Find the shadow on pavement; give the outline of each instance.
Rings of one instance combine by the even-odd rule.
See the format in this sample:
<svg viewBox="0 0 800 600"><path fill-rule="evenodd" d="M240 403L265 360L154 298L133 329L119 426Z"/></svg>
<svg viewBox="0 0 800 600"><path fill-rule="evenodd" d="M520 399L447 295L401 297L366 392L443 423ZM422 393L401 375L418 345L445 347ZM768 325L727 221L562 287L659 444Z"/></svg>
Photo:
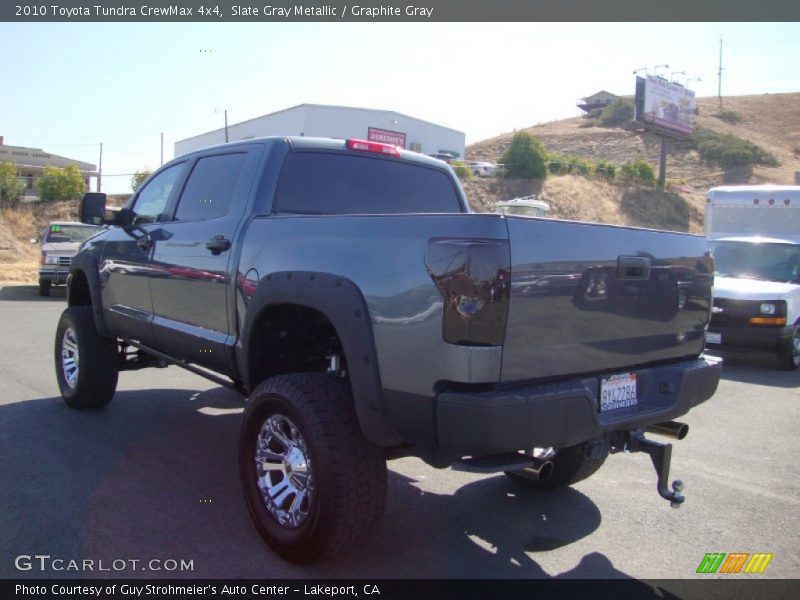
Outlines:
<svg viewBox="0 0 800 600"><path fill-rule="evenodd" d="M69 409L57 397L0 405L0 471L5 485L0 486L0 533L5 557L0 562L0 577L124 577L329 578L352 577L393 578L550 578L535 560L537 553L558 550L590 535L602 523L598 508L588 497L573 489L541 494L520 487L501 475L471 481L450 493L424 491L420 482L390 470L388 507L375 535L360 549L335 561L300 568L281 561L263 543L252 526L241 493L236 469L238 433L243 405L241 397L221 387L203 391L166 389L118 392L112 404L95 412ZM69 560L124 561L122 570L77 572L45 570L16 571L14 556L39 553ZM590 551L573 569L557 575L566 578L629 578L602 554ZM193 561L192 571L144 571L142 566L152 559ZM131 569L131 559L142 561Z"/></svg>
<svg viewBox="0 0 800 600"><path fill-rule="evenodd" d="M0 288L0 301L32 301L51 302L55 301L62 302L66 299L66 286L55 286L50 289L50 296L44 297L40 296L38 285L2 285Z"/></svg>
<svg viewBox="0 0 800 600"><path fill-rule="evenodd" d="M775 387L790 388L800 387L800 370L792 372L780 369L774 354L759 351L737 352L729 352L715 351L713 355L723 357L724 363L722 374L723 379L738 382Z"/></svg>

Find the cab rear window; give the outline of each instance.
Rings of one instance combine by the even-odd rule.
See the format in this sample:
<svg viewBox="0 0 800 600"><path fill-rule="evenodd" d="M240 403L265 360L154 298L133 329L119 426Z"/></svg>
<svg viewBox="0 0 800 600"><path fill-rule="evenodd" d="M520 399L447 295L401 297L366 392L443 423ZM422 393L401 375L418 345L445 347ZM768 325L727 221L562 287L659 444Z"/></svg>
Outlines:
<svg viewBox="0 0 800 600"><path fill-rule="evenodd" d="M283 168L277 189L274 212L281 214L388 214L411 213L464 213L454 182L446 172L434 168L393 160L350 154L313 152L295 152L288 156Z"/></svg>

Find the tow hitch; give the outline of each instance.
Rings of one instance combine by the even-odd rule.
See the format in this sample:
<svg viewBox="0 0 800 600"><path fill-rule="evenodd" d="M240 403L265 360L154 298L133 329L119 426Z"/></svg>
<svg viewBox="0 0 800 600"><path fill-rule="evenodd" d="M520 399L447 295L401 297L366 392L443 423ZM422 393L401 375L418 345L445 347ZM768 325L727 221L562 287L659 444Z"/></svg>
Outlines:
<svg viewBox="0 0 800 600"><path fill-rule="evenodd" d="M631 452L644 452L650 456L657 475L657 490L660 496L670 502L671 507L678 509L685 500L683 493L684 485L680 480L673 481L671 491L668 487L671 460L672 444L664 444L645 438L643 430L635 430L625 433L622 443L613 444L612 452L626 451ZM648 428L649 432L669 436L678 439L683 439L688 431L688 426L682 423L670 422Z"/></svg>

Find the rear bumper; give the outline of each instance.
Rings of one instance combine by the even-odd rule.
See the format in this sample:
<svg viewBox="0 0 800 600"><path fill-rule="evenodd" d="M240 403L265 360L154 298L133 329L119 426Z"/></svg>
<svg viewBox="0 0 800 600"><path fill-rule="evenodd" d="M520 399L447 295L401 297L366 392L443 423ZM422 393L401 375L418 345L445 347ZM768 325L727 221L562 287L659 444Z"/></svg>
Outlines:
<svg viewBox="0 0 800 600"><path fill-rule="evenodd" d="M69 273L69 267L62 267L58 268L54 267L49 269L41 268L39 270L39 281L48 281L55 285L66 284Z"/></svg>
<svg viewBox="0 0 800 600"><path fill-rule="evenodd" d="M722 361L714 357L702 356L697 359L661 366L636 370L638 402L636 406L600 414L599 406L600 375L563 382L518 387L475 393L447 392L436 398L436 432L440 449L451 457L492 455L537 447L561 448L584 442L610 431L636 429L679 417L714 394L720 377Z"/></svg>
<svg viewBox="0 0 800 600"><path fill-rule="evenodd" d="M754 349L765 350L776 350L790 341L793 335L794 326L748 326L732 327L716 326L712 324L708 327L710 332L721 334L722 344L709 344L710 348Z"/></svg>

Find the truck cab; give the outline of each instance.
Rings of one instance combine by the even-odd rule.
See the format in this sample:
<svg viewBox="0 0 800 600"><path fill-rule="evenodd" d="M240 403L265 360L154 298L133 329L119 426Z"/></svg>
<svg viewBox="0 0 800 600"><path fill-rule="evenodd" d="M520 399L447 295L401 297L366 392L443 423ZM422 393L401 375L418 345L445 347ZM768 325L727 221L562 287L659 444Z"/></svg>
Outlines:
<svg viewBox="0 0 800 600"><path fill-rule="evenodd" d="M795 371L800 365L800 186L729 186L710 189L708 194L705 224L707 237L716 265L713 309L706 342L712 347L735 350L758 349L775 353L782 368Z"/></svg>

